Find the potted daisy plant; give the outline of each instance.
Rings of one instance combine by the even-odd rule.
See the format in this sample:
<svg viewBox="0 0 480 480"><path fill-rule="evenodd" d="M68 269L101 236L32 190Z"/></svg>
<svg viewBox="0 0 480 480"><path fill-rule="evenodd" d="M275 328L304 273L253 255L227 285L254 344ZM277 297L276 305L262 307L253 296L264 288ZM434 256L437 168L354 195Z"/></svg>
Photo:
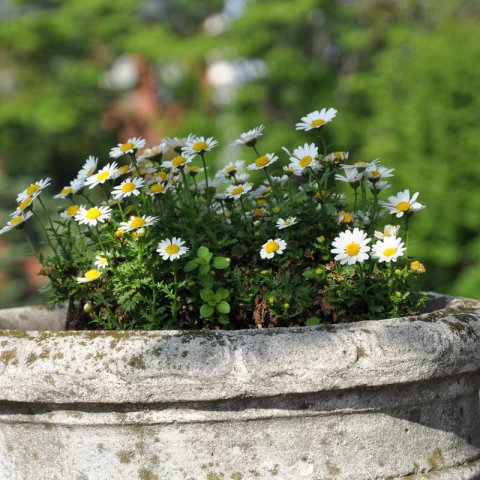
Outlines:
<svg viewBox="0 0 480 480"><path fill-rule="evenodd" d="M61 206L58 218L52 218L41 198L52 179L35 181L17 196L17 207L0 233L21 227L32 218L39 222L48 243L48 254L31 245L50 281L47 292L53 305L68 305L68 316L41 326L44 317L28 311L35 332L3 331L0 359L3 363L0 462L2 478L34 478L40 464L43 478L110 478L235 478L340 478L347 479L396 478L447 471L445 478L472 478L480 472L480 433L478 412L480 305L476 302L418 293L414 280L426 271L421 261L408 255L410 224L425 207L408 189L388 195L393 170L376 160L351 162L348 152L330 150L324 135L327 124L336 118L336 109L324 108L305 115L295 126L307 136L304 144L275 153L261 150L262 124L231 142L240 155L215 171L210 154L220 143L211 137L166 138L153 148L137 136L111 149L108 162L90 155L76 177L55 196ZM20 315L17 310L0 313L0 327L9 328ZM47 460L50 447L60 451L63 461L54 466ZM220 452L208 446L219 441L226 447ZM88 424L96 441L84 433ZM72 332L40 332L46 328ZM423 313L427 303L435 313Z"/></svg>

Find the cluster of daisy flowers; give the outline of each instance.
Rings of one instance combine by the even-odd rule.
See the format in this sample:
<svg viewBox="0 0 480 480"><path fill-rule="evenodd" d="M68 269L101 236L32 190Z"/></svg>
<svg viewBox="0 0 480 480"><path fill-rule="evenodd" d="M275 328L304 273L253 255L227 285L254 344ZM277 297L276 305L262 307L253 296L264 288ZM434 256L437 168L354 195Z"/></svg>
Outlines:
<svg viewBox="0 0 480 480"><path fill-rule="evenodd" d="M111 149L109 161L101 167L99 157L89 156L75 178L55 195L56 200L70 202L60 213L61 222L76 224L81 235L86 233L93 246L91 269L79 272L75 279L80 284L93 282L102 278L106 272L113 273L113 250L126 241L140 241L152 228L157 236L155 252L160 260L173 263L190 252L195 244L191 239L182 239L180 234L162 234L162 225L185 207L207 223L214 215L230 225L234 216L252 236L258 261L273 268L274 261L288 256L290 233L309 227L306 199L315 199L313 213L332 217L336 226L327 239L331 256L339 265L356 265L371 259L380 264L394 263L407 254L409 220L415 213L425 208L418 200L418 192L413 194L407 189L381 200L382 191L391 187L390 183L394 170L381 165L379 161L349 163L349 153L345 151L328 151L323 135L323 128L337 117L335 108L322 108L302 117L296 125L296 130L318 134L319 144L306 142L290 150L282 146L282 152L260 152L257 147L266 127L262 125L241 134L230 146L251 149L254 159L249 162L243 159L231 160L211 176L206 158L220 143L212 137L190 135L185 138L165 138L156 146L146 147L145 139L133 137ZM17 198L17 207L4 227L0 229L0 235L20 226L37 213L35 207L37 203L46 211L40 195L52 183L49 177L28 186ZM344 184L353 199L353 208L347 208L346 196L337 188ZM419 260L410 263L410 271L420 273L425 270ZM61 244L57 229L50 220L50 233ZM323 235L323 225L317 224L318 235ZM391 220L384 220L388 216L402 225L393 225ZM172 232L174 226L170 224L165 231Z"/></svg>

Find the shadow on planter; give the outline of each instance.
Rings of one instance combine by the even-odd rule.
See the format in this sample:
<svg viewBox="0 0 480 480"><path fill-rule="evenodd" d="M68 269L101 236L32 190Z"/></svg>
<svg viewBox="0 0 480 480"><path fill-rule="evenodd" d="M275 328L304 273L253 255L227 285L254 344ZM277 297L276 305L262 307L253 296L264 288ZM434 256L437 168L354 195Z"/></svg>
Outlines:
<svg viewBox="0 0 480 480"><path fill-rule="evenodd" d="M415 317L328 326L284 329L207 332L0 331L0 478L17 479L207 479L343 479L361 480L407 478L480 479L480 413L478 391L480 384L480 302L431 295L432 304L442 309ZM47 322L45 310L16 313L24 329L31 318L38 329L39 322ZM50 329L65 321L65 312L53 312L48 320ZM0 312L0 327L12 328L12 310L8 321L5 312Z"/></svg>

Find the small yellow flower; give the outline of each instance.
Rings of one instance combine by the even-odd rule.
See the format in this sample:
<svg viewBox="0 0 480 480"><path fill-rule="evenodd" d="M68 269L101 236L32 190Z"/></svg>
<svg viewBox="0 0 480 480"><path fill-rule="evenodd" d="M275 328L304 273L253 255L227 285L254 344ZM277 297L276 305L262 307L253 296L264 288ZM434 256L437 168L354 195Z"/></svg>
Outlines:
<svg viewBox="0 0 480 480"><path fill-rule="evenodd" d="M417 261L412 261L410 264L410 271L417 274L422 274L426 272L426 269L424 265L420 261L416 260Z"/></svg>
<svg viewBox="0 0 480 480"><path fill-rule="evenodd" d="M322 274L324 270L320 267L319 267L315 269L315 274L320 275Z"/></svg>
<svg viewBox="0 0 480 480"><path fill-rule="evenodd" d="M271 304L273 304L275 300L273 296L271 296L268 298L268 302Z"/></svg>

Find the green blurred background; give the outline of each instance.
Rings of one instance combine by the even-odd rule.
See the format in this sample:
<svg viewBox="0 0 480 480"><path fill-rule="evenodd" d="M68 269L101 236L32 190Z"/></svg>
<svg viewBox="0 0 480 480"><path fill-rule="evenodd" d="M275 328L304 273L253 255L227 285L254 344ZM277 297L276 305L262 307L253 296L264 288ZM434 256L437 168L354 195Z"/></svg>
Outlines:
<svg viewBox="0 0 480 480"><path fill-rule="evenodd" d="M380 159L384 165L397 169L392 194L403 188L421 192L419 200L429 207L413 219L411 253L428 266L423 288L480 298L480 114L480 1L474 0L30 0L0 0L0 221L3 226L15 205L15 196L33 180L52 175L56 190L71 180L89 153L107 160L110 147L130 136L145 136L152 145L165 136L182 136L192 132L217 138L225 145L242 131L263 123L268 126L262 148L279 153L282 145L291 147L305 141L305 134L294 131L294 124L302 115L322 107L335 107L340 113L328 127L329 140L336 150L349 150L353 161ZM39 302L38 289L42 282L35 259L29 256L22 232L15 231L0 237L0 307ZM217 150L219 162L237 158L241 153L224 147ZM31 222L27 226L40 243L42 237Z"/></svg>

